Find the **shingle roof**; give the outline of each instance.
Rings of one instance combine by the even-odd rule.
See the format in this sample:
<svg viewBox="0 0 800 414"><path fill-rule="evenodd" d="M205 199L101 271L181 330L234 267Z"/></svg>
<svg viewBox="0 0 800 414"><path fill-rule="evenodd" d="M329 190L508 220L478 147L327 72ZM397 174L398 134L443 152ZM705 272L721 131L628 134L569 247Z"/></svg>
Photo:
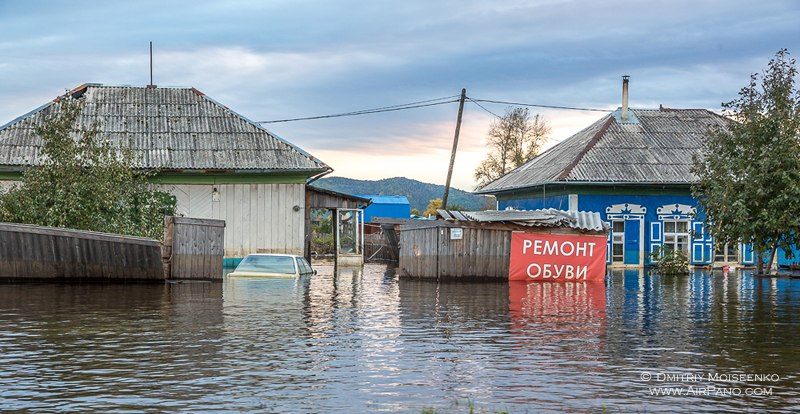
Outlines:
<svg viewBox="0 0 800 414"><path fill-rule="evenodd" d="M79 122L86 125L99 120L101 132L105 138L114 143L130 138L135 148L142 150L144 168L192 170L303 171L313 173L327 171L329 167L304 151L211 99L193 88L151 88L128 86L107 86L96 84L86 84L72 91L73 95L86 102ZM63 101L57 99L32 112L16 119L0 128L0 166L23 166L37 163L42 140L34 134L34 125L39 125L54 112L59 111Z"/></svg>
<svg viewBox="0 0 800 414"><path fill-rule="evenodd" d="M604 117L580 132L561 142L525 164L483 187L478 193L493 193L550 183L586 182L591 183L659 183L680 184L693 182L697 178L690 172L693 154L699 153L705 133L713 126L724 126L727 122L726 118L704 109L677 110L673 109L643 110L631 109L633 122L619 123L619 111Z"/></svg>

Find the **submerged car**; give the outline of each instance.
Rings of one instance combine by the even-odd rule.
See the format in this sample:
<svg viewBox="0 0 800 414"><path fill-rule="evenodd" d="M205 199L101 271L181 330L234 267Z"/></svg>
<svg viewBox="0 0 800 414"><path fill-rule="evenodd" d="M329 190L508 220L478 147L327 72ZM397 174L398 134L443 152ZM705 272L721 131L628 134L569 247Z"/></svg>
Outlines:
<svg viewBox="0 0 800 414"><path fill-rule="evenodd" d="M229 277L288 277L305 276L315 274L307 260L303 256L283 254L260 254L249 254L244 258L232 273L228 274Z"/></svg>

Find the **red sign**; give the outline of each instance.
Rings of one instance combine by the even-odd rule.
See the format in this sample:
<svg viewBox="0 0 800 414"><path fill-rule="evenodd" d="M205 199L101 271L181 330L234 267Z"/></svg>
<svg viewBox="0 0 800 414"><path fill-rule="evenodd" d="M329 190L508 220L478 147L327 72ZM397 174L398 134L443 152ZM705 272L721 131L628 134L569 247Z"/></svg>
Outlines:
<svg viewBox="0 0 800 414"><path fill-rule="evenodd" d="M512 237L509 280L534 280L560 282L571 281L603 281L605 277L606 248L607 240L606 236L572 236L513 232Z"/></svg>

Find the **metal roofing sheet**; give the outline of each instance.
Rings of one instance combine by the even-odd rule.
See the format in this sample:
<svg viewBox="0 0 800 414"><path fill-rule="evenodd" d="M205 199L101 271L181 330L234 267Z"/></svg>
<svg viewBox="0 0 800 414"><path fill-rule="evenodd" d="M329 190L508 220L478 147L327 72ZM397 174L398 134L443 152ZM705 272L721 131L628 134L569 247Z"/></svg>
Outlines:
<svg viewBox="0 0 800 414"><path fill-rule="evenodd" d="M482 188L478 193L490 193L560 181L566 182L671 183L692 183L696 178L690 171L694 155L699 155L707 132L713 127L724 127L729 120L706 110L693 109L683 110L632 110L639 123L620 124L614 119L603 133L602 128L609 116L603 117L582 131L563 141L527 163ZM595 134L604 133L593 141Z"/></svg>
<svg viewBox="0 0 800 414"><path fill-rule="evenodd" d="M130 141L134 147L142 151L144 167L195 170L209 169L232 170L281 170L326 171L330 167L298 148L191 88L150 88L127 86L106 86L89 84L80 98L86 103L79 121L86 126L98 121L103 137L114 143ZM38 155L42 142L34 133L35 126L40 125L55 111L59 111L64 101L58 100L11 122L0 129L0 164L11 166L34 164L38 162Z"/></svg>
<svg viewBox="0 0 800 414"><path fill-rule="evenodd" d="M542 209L540 210L503 210L481 211L462 211L438 210L439 216L449 220L459 220L479 222L510 222L519 225L537 227L565 227L593 231L603 231L608 229L599 212L567 211L555 209Z"/></svg>
<svg viewBox="0 0 800 414"><path fill-rule="evenodd" d="M406 196L394 196L372 195L357 195L355 196L364 198L371 199L373 204L397 204L408 205L410 204Z"/></svg>

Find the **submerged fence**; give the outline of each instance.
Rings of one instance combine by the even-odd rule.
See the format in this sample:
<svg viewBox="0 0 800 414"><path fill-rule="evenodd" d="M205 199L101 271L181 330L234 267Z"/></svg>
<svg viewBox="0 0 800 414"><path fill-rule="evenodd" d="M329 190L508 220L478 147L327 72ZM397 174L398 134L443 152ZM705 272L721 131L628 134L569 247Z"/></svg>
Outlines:
<svg viewBox="0 0 800 414"><path fill-rule="evenodd" d="M0 223L0 278L9 279L41 279L64 280L94 279L113 280L163 280L163 268L159 241L147 238L51 227L9 223Z"/></svg>

